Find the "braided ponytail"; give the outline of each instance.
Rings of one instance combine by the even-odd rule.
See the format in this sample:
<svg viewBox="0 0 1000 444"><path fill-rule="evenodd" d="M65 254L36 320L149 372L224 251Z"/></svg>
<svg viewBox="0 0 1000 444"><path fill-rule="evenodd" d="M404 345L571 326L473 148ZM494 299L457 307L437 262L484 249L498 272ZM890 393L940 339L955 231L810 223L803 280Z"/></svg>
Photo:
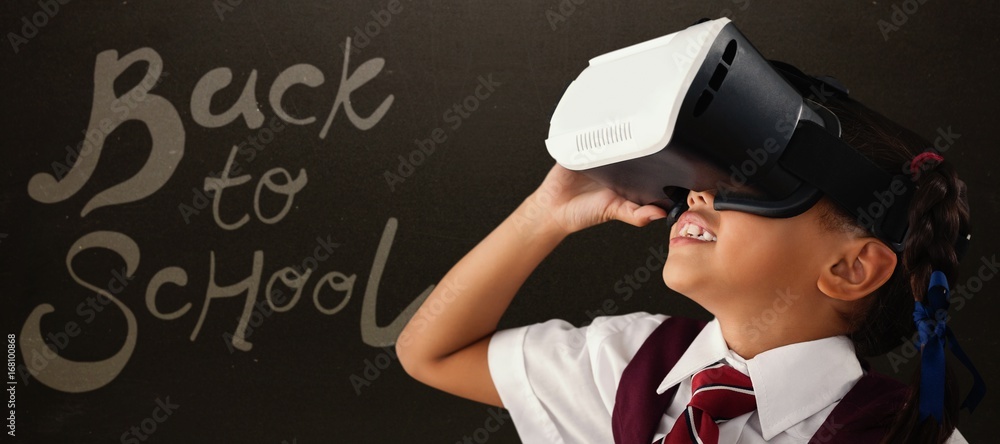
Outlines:
<svg viewBox="0 0 1000 444"><path fill-rule="evenodd" d="M939 165L930 165L931 169L921 172L911 203L909 218L910 233L902 256L904 265L910 276L910 287L916 299L921 300L926 292L927 283L933 270L939 270L945 273L950 284L954 283L957 277L958 259L954 246L960 233L969 231L969 214L965 183L959 180L951 164L944 162Z"/></svg>
<svg viewBox="0 0 1000 444"><path fill-rule="evenodd" d="M902 255L903 275L908 277L908 289L916 301L926 302L927 284L933 271L942 271L947 278L950 287L954 287L958 277L958 258L955 248L958 234L968 232L969 216L965 184L958 178L951 164L944 162L922 173L913 196L909 213L910 232ZM946 365L943 419L941 425L931 418L919 421L919 406L920 366L915 370L911 383L909 396L887 436L887 442L910 443L944 443L957 425L958 415L958 387L952 371Z"/></svg>
<svg viewBox="0 0 1000 444"><path fill-rule="evenodd" d="M955 246L960 233L969 233L969 211L965 186L949 162L925 161L914 174L914 188L909 207L909 231L902 254L889 281L862 302L856 312L844 315L852 327L850 336L860 357L881 355L893 349L916 333L912 315L914 300L924 302L930 277L933 271L942 271L953 289L958 277L958 256ZM848 97L837 96L824 103L841 120L843 140L886 171L894 174L909 166L912 159L931 144L921 137ZM958 387L950 368L946 367L945 402L943 420L939 425L932 417L919 421L920 371L919 366L913 375L907 399L883 441L891 443L944 443L957 425L958 411ZM836 220L831 225L860 228L859 223L837 207L828 217Z"/></svg>

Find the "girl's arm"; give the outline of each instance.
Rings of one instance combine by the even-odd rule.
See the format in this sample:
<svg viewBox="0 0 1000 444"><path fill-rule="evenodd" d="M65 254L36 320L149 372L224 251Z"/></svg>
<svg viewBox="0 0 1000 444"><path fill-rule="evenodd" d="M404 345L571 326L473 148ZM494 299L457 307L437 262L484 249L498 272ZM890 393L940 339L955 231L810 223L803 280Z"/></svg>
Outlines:
<svg viewBox="0 0 1000 444"><path fill-rule="evenodd" d="M621 220L638 227L667 215L662 209L652 205L640 206L626 200L583 175L555 165L540 186L521 205L447 273L414 315L399 336L395 347L401 364L412 377L428 385L462 397L497 406L503 406L488 369L487 352L490 339L501 317L519 288L541 261L569 234L611 219Z"/></svg>

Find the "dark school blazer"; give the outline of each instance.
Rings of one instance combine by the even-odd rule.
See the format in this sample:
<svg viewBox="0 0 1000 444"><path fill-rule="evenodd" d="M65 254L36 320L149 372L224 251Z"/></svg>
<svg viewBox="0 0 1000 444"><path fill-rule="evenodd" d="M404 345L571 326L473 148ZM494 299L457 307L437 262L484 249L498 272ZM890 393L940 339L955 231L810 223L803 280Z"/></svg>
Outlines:
<svg viewBox="0 0 1000 444"><path fill-rule="evenodd" d="M613 434L616 444L650 444L663 414L678 390L676 385L662 394L657 394L656 390L668 372L677 362L707 322L677 317L669 317L652 332L623 371L616 394L616 400L612 415ZM834 444L843 443L856 444L879 443L886 433L896 414L905 402L908 387L895 379L876 373L862 359L862 365L867 371L837 405L811 440L810 444Z"/></svg>

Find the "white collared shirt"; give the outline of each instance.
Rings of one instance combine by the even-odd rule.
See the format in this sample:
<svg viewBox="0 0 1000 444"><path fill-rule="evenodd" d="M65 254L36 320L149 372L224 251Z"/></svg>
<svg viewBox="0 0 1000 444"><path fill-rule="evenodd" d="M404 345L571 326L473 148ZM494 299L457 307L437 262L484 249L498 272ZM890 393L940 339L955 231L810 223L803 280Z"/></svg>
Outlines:
<svg viewBox="0 0 1000 444"><path fill-rule="evenodd" d="M490 372L501 399L508 410L523 442L555 444L613 443L611 420L617 387L623 370L645 340L668 316L639 312L620 316L596 317L589 326L577 328L562 319L496 332L490 341L488 355ZM658 394L678 384L676 395L660 421L654 438L665 436L690 400L692 374L705 366L721 360L750 376L757 400L757 410L720 424L720 443L804 443L817 433L831 411L864 373L847 336L836 336L771 349L747 360L728 349L717 320L712 319L698 335L657 389ZM956 429L948 443L966 443Z"/></svg>

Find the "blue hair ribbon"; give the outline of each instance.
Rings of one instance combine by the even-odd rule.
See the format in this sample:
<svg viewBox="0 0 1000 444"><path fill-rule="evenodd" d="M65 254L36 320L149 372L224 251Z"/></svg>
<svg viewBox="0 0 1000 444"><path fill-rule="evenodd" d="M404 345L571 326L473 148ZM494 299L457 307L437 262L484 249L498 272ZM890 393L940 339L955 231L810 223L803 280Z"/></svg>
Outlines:
<svg viewBox="0 0 1000 444"><path fill-rule="evenodd" d="M972 388L960 407L967 408L972 412L985 395L985 382L966 353L962 350L950 328L945 324L948 318L949 296L949 288L946 276L940 271L933 271L925 300L927 304L915 301L913 318L918 330L921 355L921 378L920 382L919 417L921 421L932 415L940 424L943 419L945 376L945 347L950 348L955 356L973 375L974 382Z"/></svg>

